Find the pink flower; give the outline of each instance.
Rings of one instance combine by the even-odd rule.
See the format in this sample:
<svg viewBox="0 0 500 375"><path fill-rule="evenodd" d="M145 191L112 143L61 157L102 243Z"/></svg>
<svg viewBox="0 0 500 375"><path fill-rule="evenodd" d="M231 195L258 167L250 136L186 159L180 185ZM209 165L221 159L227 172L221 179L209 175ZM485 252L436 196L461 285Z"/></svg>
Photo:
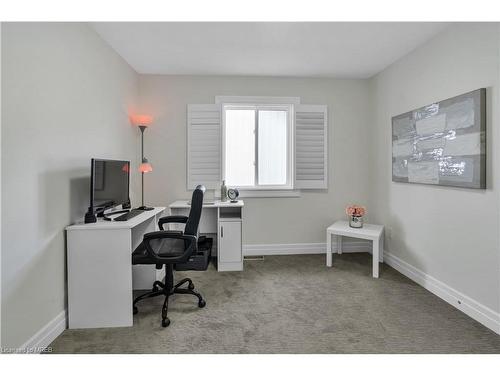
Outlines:
<svg viewBox="0 0 500 375"><path fill-rule="evenodd" d="M356 216L360 217L365 215L366 213L366 208L362 206L355 205L351 205L347 207L346 207L345 211L348 216Z"/></svg>

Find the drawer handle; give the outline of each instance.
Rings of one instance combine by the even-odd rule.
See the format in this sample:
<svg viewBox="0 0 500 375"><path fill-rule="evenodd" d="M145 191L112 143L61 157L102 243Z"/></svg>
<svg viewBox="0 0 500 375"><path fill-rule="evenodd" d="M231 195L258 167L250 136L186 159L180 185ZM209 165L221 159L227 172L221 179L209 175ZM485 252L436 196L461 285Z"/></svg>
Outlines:
<svg viewBox="0 0 500 375"><path fill-rule="evenodd" d="M223 236L223 226L221 226L221 239Z"/></svg>

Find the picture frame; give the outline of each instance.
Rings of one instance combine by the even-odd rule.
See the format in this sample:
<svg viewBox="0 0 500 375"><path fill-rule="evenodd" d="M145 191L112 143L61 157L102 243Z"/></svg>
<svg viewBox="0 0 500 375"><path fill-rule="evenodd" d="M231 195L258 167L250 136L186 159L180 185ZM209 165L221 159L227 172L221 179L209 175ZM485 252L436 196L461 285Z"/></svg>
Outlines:
<svg viewBox="0 0 500 375"><path fill-rule="evenodd" d="M461 95L427 105L420 108L392 117L392 182L412 183L480 189L486 189L486 89L482 88Z"/></svg>

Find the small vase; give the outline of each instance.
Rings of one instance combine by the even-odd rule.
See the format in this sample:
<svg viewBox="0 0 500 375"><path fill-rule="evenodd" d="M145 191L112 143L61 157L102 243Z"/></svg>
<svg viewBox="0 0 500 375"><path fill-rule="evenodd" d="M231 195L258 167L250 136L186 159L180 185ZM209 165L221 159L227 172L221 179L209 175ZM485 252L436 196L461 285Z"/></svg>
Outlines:
<svg viewBox="0 0 500 375"><path fill-rule="evenodd" d="M221 187L221 200L222 202L226 202L227 200L227 187L225 183L225 180L223 180Z"/></svg>
<svg viewBox="0 0 500 375"><path fill-rule="evenodd" d="M363 226L363 217L361 216L350 216L350 220L349 223L350 227L357 228L362 228Z"/></svg>

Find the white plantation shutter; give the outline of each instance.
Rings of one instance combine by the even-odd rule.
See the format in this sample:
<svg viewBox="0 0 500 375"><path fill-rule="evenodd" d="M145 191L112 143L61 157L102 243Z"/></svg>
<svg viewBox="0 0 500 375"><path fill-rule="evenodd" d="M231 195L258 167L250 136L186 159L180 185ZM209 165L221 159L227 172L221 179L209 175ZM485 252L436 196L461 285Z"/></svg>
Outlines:
<svg viewBox="0 0 500 375"><path fill-rule="evenodd" d="M192 190L199 184L203 185L208 189L214 189L219 187L221 183L221 113L220 104L211 104L197 105L188 105L187 114L188 143L187 164L187 189Z"/></svg>
<svg viewBox="0 0 500 375"><path fill-rule="evenodd" d="M328 185L327 166L327 105L295 105L295 188L300 189L327 189Z"/></svg>

